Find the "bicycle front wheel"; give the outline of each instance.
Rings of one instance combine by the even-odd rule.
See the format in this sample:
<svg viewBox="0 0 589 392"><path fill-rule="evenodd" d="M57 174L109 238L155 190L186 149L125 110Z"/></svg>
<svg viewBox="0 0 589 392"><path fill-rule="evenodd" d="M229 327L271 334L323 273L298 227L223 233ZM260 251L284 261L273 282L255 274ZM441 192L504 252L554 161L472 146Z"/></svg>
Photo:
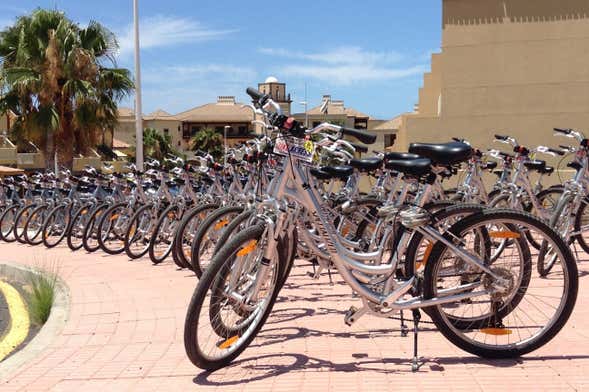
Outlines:
<svg viewBox="0 0 589 392"><path fill-rule="evenodd" d="M265 322L272 308L279 290L279 282L283 266L278 256L268 260L263 257L266 250L266 234L264 225L254 225L240 232L216 253L211 263L199 281L189 306L186 318L184 334L185 349L191 362L201 369L212 370L226 366L249 346Z"/></svg>

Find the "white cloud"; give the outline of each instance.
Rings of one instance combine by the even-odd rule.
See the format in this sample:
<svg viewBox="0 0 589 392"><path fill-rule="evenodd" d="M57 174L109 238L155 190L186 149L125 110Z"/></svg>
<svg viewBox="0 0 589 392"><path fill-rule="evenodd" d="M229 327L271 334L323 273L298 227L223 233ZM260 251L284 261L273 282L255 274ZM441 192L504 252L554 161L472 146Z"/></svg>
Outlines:
<svg viewBox="0 0 589 392"><path fill-rule="evenodd" d="M257 51L264 54L287 58L305 60L330 64L375 64L373 63L389 64L398 62L403 59L402 55L394 51L386 52L374 52L366 51L359 47L351 46L342 46L324 52L312 53L297 52L282 48L261 48Z"/></svg>
<svg viewBox="0 0 589 392"><path fill-rule="evenodd" d="M258 50L262 54L291 59L304 61L304 63L280 66L276 71L278 74L290 77L310 78L320 80L335 85L348 85L358 82L383 81L403 78L421 74L426 71L426 66L414 63L402 66L397 63L405 62L412 63L395 51L382 52L367 51L358 47L342 46L320 53L307 53L278 48L262 48Z"/></svg>
<svg viewBox="0 0 589 392"><path fill-rule="evenodd" d="M213 64L191 64L174 66L152 67L146 67L142 74L144 112L147 113L157 108L162 108L172 113L176 113L204 103L215 102L218 95L234 95L239 100L245 99L244 95L245 87L257 80L257 72L252 68L223 64Z"/></svg>
<svg viewBox="0 0 589 392"><path fill-rule="evenodd" d="M205 79L210 82L221 83L233 82L237 81L241 82L255 79L256 73L252 68L221 64L203 64L199 65L188 65L170 66L154 68L149 68L145 70L143 79L145 83L151 83L155 84L159 83L166 84L195 81L202 81Z"/></svg>
<svg viewBox="0 0 589 392"><path fill-rule="evenodd" d="M171 46L181 44L199 42L217 39L229 34L236 32L238 30L218 30L209 28L196 21L187 18L171 16L158 15L144 18L140 21L140 44L142 49L154 48ZM119 33L120 54L125 55L133 52L134 45L134 37L133 26L131 23Z"/></svg>
<svg viewBox="0 0 589 392"><path fill-rule="evenodd" d="M287 76L318 79L336 85L349 85L355 82L393 80L424 73L426 69L424 66L416 66L396 69L379 67L369 64L363 64L361 65L348 65L332 66L310 65L293 65L285 66L280 69L280 73Z"/></svg>

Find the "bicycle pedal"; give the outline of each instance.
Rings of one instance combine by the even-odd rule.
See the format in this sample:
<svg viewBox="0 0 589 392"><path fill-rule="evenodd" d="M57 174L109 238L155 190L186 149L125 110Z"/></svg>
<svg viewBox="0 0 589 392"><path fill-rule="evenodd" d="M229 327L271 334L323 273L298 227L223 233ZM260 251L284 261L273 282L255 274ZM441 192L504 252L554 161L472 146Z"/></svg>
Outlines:
<svg viewBox="0 0 589 392"><path fill-rule="evenodd" d="M351 326L362 316L366 313L367 309L364 307L360 309L356 308L355 306L351 306L344 316L344 321L346 325Z"/></svg>
<svg viewBox="0 0 589 392"><path fill-rule="evenodd" d="M315 280L319 279L321 274L323 270L323 267L319 266L318 268L314 268L314 271L312 272L308 271L307 273L307 277L308 276Z"/></svg>

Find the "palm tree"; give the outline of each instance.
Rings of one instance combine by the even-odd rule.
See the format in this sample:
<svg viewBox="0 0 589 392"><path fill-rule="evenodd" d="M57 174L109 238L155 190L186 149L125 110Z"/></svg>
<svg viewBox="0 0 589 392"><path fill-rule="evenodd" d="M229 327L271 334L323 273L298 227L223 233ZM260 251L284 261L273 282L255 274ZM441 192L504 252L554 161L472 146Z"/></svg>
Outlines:
<svg viewBox="0 0 589 392"><path fill-rule="evenodd" d="M163 163L164 158L168 158L172 156L183 156L178 151L173 148L172 143L171 136L159 132L155 129L151 128L145 128L143 131L143 149L145 157L150 157Z"/></svg>
<svg viewBox="0 0 589 392"><path fill-rule="evenodd" d="M118 46L114 34L97 22L90 22L87 27L81 28L59 11L37 9L31 15L20 17L14 25L0 32L0 85L2 96L0 100L0 113L11 111L17 116L11 131L17 139L32 140L45 151L46 167L53 167L55 154L59 163L71 168L74 154L85 154L88 148L97 144L98 137L103 129L113 127L117 121L117 103L133 90L133 82L127 69L116 68L114 58Z"/></svg>
<svg viewBox="0 0 589 392"><path fill-rule="evenodd" d="M200 150L210 153L213 157L218 158L222 156L223 152L223 137L217 132L211 128L203 128L196 133L191 140L190 145L193 151Z"/></svg>

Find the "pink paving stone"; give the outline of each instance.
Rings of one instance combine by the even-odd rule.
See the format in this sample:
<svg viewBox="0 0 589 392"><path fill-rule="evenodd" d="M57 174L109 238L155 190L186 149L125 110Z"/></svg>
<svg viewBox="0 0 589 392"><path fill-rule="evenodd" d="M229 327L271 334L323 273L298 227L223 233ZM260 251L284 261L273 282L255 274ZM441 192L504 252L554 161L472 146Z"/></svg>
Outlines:
<svg viewBox="0 0 589 392"><path fill-rule="evenodd" d="M521 360L505 361L489 361L474 357L453 346L431 327L424 324L420 340L420 359L423 364L417 373L411 373L412 336L400 338L399 322L365 317L349 329L342 321L347 307L359 304L346 286L337 281L331 287L326 276L314 282L305 276L308 269L302 262L294 269L267 324L251 346L231 366L213 373L201 372L188 361L183 347L183 327L185 311L197 281L190 272L178 270L170 261L154 268L148 260L130 261L123 256L108 256L69 251L65 246L49 250L14 244L0 244L5 261L39 265L39 260L58 260L61 277L68 283L71 296L70 314L66 326L50 347L36 359L24 365L0 385L0 390L113 391L125 390L154 391L168 390L295 391L331 391L432 390L477 391L506 389L553 390L583 390L589 388L589 320L588 257L578 266L582 274L576 310L564 329L550 344Z"/></svg>

